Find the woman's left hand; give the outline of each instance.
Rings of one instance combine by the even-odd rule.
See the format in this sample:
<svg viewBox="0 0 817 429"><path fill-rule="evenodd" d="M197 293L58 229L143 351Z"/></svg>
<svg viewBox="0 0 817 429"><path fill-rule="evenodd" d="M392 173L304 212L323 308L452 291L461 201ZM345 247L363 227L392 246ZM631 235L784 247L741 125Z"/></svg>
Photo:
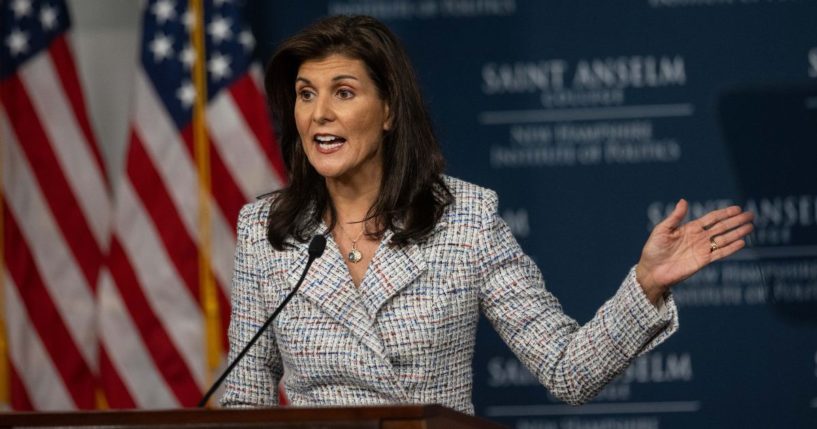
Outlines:
<svg viewBox="0 0 817 429"><path fill-rule="evenodd" d="M672 213L654 228L645 245L636 269L636 278L641 285L648 299L655 305L671 286L686 279L710 263L733 254L745 246L744 238L753 230L752 222L754 215L750 212L743 212L739 206L732 206L710 212L698 219L682 224L688 209L688 203L682 199L677 204Z"/></svg>

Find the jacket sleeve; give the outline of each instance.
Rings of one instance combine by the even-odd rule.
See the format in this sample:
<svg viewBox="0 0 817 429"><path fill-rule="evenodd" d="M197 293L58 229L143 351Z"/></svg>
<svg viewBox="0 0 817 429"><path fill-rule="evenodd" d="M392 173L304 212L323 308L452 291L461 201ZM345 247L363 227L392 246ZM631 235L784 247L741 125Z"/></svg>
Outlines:
<svg viewBox="0 0 817 429"><path fill-rule="evenodd" d="M677 310L671 295L667 296L660 311L648 301L636 279L633 267L613 297L603 304L592 319L583 326L564 314L558 300L546 289L539 269L529 257L524 254L505 223L498 215L496 193L488 192L483 200L481 217L483 221L477 245L477 251L483 279L480 296L480 304L483 312L503 339L526 366L553 395L571 404L581 404L593 398L610 381L623 371L635 357L648 351L662 342L678 328Z"/></svg>
<svg viewBox="0 0 817 429"><path fill-rule="evenodd" d="M238 228L231 293L231 318L228 334L230 349L228 362L232 361L266 321L268 314L261 291L263 275L263 271L254 252L254 241L263 241L266 210L260 210L268 205L256 203L243 207L239 215ZM271 326L240 361L226 380L224 393L220 402L224 407L256 407L277 405L277 387L283 373L282 362Z"/></svg>

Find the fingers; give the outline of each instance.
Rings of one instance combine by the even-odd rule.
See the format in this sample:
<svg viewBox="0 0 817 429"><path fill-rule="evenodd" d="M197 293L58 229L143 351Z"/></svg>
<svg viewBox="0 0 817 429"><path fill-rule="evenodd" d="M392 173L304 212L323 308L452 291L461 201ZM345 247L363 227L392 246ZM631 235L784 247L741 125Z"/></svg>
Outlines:
<svg viewBox="0 0 817 429"><path fill-rule="evenodd" d="M754 218L754 214L751 212L744 212L724 219L705 229L709 232L711 236L717 236L744 224L748 224L752 222Z"/></svg>
<svg viewBox="0 0 817 429"><path fill-rule="evenodd" d="M688 202L683 198L679 200L674 209L658 226L666 227L672 229L677 228L681 224L683 220L686 215L688 208Z"/></svg>
<svg viewBox="0 0 817 429"><path fill-rule="evenodd" d="M750 212L741 212L740 208L736 206L732 206L724 209L714 211L702 217L699 221L703 228L709 236L710 243L713 243L713 260L721 259L737 251L745 246L744 237L751 233L754 228L752 222L754 218L754 214Z"/></svg>
<svg viewBox="0 0 817 429"><path fill-rule="evenodd" d="M715 243L718 248L722 248L727 247L735 241L742 241L743 238L753 231L753 224L749 223L745 223L725 233L719 235L715 235L710 238L710 241Z"/></svg>
<svg viewBox="0 0 817 429"><path fill-rule="evenodd" d="M718 223L724 220L737 215L742 212L739 206L731 206L726 208L712 211L703 216L697 220L695 222L705 230L708 230Z"/></svg>
<svg viewBox="0 0 817 429"><path fill-rule="evenodd" d="M744 239L738 239L740 240L733 241L727 245L711 252L712 262L725 258L733 254L744 247L746 244Z"/></svg>

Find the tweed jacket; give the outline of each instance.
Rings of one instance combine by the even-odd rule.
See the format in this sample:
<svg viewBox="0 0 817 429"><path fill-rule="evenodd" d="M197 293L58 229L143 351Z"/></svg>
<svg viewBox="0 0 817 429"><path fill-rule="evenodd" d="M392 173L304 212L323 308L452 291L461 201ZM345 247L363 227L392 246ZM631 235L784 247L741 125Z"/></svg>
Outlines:
<svg viewBox="0 0 817 429"><path fill-rule="evenodd" d="M277 383L285 372L284 386L291 404L298 406L387 404L392 403L437 403L472 415L472 362L478 317L481 310L519 359L556 396L574 405L589 400L609 381L626 368L633 358L657 345L677 329L677 309L669 295L661 312L646 299L632 269L616 292L583 327L564 314L558 300L546 289L540 271L524 253L498 214L496 193L449 177L445 179L455 199L426 242L401 248L387 245L391 232L387 232L359 287L355 287L337 246L328 233L326 251L312 266L297 294L227 379L222 406L271 406L277 404ZM245 206L240 213L232 293L232 317L229 330L231 360L294 286L307 262L307 244L296 243L293 249L276 252L265 239L269 198ZM327 233L325 224L315 233Z"/></svg>

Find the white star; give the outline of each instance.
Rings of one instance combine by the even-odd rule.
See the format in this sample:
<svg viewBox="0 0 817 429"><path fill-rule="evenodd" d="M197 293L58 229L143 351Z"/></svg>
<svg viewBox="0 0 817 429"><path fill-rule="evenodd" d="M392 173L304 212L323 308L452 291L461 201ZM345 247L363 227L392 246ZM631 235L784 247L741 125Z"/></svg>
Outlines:
<svg viewBox="0 0 817 429"><path fill-rule="evenodd" d="M195 61L195 52L190 45L186 45L182 51L180 55L180 60L185 66L188 70L191 69Z"/></svg>
<svg viewBox="0 0 817 429"><path fill-rule="evenodd" d="M149 48L154 55L154 61L157 62L170 57L172 53L172 47L173 39L169 37L162 34L158 34L150 43L150 48Z"/></svg>
<svg viewBox="0 0 817 429"><path fill-rule="evenodd" d="M57 10L53 7L49 6L45 6L41 9L39 18L42 26L46 30L51 30L55 28L57 23Z"/></svg>
<svg viewBox="0 0 817 429"><path fill-rule="evenodd" d="M220 43L229 38L232 37L232 32L230 29L230 20L227 19L220 16L216 16L211 23L207 26L207 30L208 34L212 37L215 43Z"/></svg>
<svg viewBox="0 0 817 429"><path fill-rule="evenodd" d="M230 60L229 56L225 56L220 54L221 53L216 53L208 62L208 70L213 78L214 80L218 80L223 79L227 77L231 74L230 65Z"/></svg>
<svg viewBox="0 0 817 429"><path fill-rule="evenodd" d="M185 81L181 87L177 90L176 95L181 102L184 108L190 108L193 104L196 98L196 91L194 85L189 81Z"/></svg>
<svg viewBox="0 0 817 429"><path fill-rule="evenodd" d="M28 50L28 35L18 29L14 29L6 39L6 44L9 48L10 51L13 56L16 56Z"/></svg>
<svg viewBox="0 0 817 429"><path fill-rule="evenodd" d="M31 11L31 4L30 0L14 0L10 8L14 11L15 18L19 19L25 16L29 16Z"/></svg>
<svg viewBox="0 0 817 429"><path fill-rule="evenodd" d="M239 40L240 44L244 47L245 51L252 51L255 45L255 41L253 36L250 31L244 30L239 34Z"/></svg>
<svg viewBox="0 0 817 429"><path fill-rule="evenodd" d="M163 24L167 21L175 18L176 14L175 9L175 5L169 0L161 0L154 4L151 10L156 17L159 24Z"/></svg>
<svg viewBox="0 0 817 429"><path fill-rule="evenodd" d="M192 32L192 29L195 27L196 21L194 14L189 10L185 11L185 12L182 17L182 22L186 29L188 33Z"/></svg>

